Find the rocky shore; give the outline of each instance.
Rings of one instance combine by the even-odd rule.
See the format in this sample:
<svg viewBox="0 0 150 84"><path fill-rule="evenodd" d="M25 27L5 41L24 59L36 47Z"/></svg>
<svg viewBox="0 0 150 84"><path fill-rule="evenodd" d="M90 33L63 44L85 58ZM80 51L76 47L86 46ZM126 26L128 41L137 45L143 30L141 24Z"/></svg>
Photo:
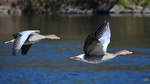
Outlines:
<svg viewBox="0 0 150 84"><path fill-rule="evenodd" d="M12 8L11 6L5 5L4 6L0 6L0 14L3 15L21 15L22 14L22 10L18 8Z"/></svg>
<svg viewBox="0 0 150 84"><path fill-rule="evenodd" d="M110 11L110 13L120 14L125 13L135 13L146 14L150 14L150 6L144 7L140 6L132 5L128 7L126 7L126 8L121 6L115 5Z"/></svg>
<svg viewBox="0 0 150 84"><path fill-rule="evenodd" d="M110 13L117 14L125 14L129 13L134 14L134 13L143 14L150 14L150 6L143 8L145 7L137 6L133 5L127 8L121 7L117 5L113 7L110 11ZM94 11L96 10L91 9L87 9L73 8L69 7L71 8L68 7L68 8L59 9L59 10L54 13L57 14L86 14L88 15L95 14ZM18 8L13 8L9 6L0 6L0 14L5 14L10 15L14 14L12 15L20 15L22 14L22 10ZM42 10L37 13L35 14L45 14L43 13L50 14L54 14L50 11L47 13L47 11Z"/></svg>
<svg viewBox="0 0 150 84"><path fill-rule="evenodd" d="M29 14L84 14L88 15L97 14L105 13L120 14L136 14L134 13L143 14L150 14L150 6L142 7L144 6L134 5L130 5L126 7L122 6L119 4L116 3L120 0L115 0L112 2L108 3L104 5L100 5L102 4L99 2L93 3L87 2L83 2L79 4L75 4L77 5L70 3L69 4L66 2L61 2L64 4L61 4L57 2L57 5L56 3L52 4L45 3L45 5L44 6L39 4L36 4L39 6L34 6L31 2L27 2L23 4L23 7L20 3L19 5L15 4L0 4L0 14L14 15Z"/></svg>
<svg viewBox="0 0 150 84"><path fill-rule="evenodd" d="M117 5L113 7L110 11L110 13L117 14L132 13L148 14L150 14L150 6L143 8L145 7L137 6L133 5L128 7L128 8L121 7ZM91 9L84 9L67 7L67 8L60 9L55 13L60 14L89 14L87 15L92 14L93 14L95 10ZM19 15L22 14L22 10L18 8L13 8L9 6L0 6L0 14L15 14ZM43 10L39 12L40 15L40 12L43 13L44 13L44 10ZM52 14L51 10L50 12L49 10L48 14Z"/></svg>
<svg viewBox="0 0 150 84"><path fill-rule="evenodd" d="M141 14L150 14L150 6L146 7L139 6L133 5L130 6L125 8L126 7L118 6L120 5L115 5L109 12L109 13L118 14L125 14L129 13L132 14L136 13ZM63 9L60 9L58 12L58 13L63 14L92 14L97 10L90 9L86 9L72 8L67 8Z"/></svg>

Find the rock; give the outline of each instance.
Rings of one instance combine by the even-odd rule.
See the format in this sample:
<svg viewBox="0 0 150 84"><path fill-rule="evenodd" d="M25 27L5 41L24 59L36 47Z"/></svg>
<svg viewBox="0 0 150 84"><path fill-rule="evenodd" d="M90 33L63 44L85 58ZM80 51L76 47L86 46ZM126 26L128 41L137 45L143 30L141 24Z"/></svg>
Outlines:
<svg viewBox="0 0 150 84"><path fill-rule="evenodd" d="M71 8L68 7L66 8L59 9L59 12L57 13L64 14L89 14L87 15L93 14L93 10L91 9L85 9L75 8L69 7Z"/></svg>
<svg viewBox="0 0 150 84"><path fill-rule="evenodd" d="M116 5L109 11L112 13L120 13L120 9L121 10L119 6L117 5Z"/></svg>
<svg viewBox="0 0 150 84"><path fill-rule="evenodd" d="M92 15L93 13L93 9L90 9L85 12L89 15Z"/></svg>
<svg viewBox="0 0 150 84"><path fill-rule="evenodd" d="M128 7L132 10L132 13L142 13L143 7L141 6L132 5Z"/></svg>
<svg viewBox="0 0 150 84"><path fill-rule="evenodd" d="M11 8L10 14L17 15L21 15L22 13L22 11L18 8L13 8L12 10Z"/></svg>
<svg viewBox="0 0 150 84"><path fill-rule="evenodd" d="M115 14L124 13L131 13L131 10L127 9L123 8L125 7L117 6L117 5L113 7L110 11L112 13L117 13Z"/></svg>
<svg viewBox="0 0 150 84"><path fill-rule="evenodd" d="M3 14L8 14L6 15L10 14L21 15L22 13L21 9L17 8L13 8L10 6L6 5L4 6L0 6L0 13Z"/></svg>
<svg viewBox="0 0 150 84"><path fill-rule="evenodd" d="M4 14L8 14L11 9L11 7L9 6L0 6L0 13Z"/></svg>
<svg viewBox="0 0 150 84"><path fill-rule="evenodd" d="M150 14L150 6L149 6L145 8L144 9L142 13L145 14Z"/></svg>
<svg viewBox="0 0 150 84"><path fill-rule="evenodd" d="M111 9L111 12L114 13L142 13L143 9L143 7L142 6L130 5L130 6L126 8L122 7L115 5L117 6L113 6L115 7Z"/></svg>

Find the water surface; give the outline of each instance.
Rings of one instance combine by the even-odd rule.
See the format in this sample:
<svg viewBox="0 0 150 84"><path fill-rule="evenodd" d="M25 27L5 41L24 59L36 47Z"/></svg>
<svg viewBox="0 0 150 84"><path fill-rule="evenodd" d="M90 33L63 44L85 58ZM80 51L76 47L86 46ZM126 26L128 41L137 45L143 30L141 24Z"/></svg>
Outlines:
<svg viewBox="0 0 150 84"><path fill-rule="evenodd" d="M126 84L149 84L150 82L150 44L149 46L150 40L150 23L150 16L143 16L139 17L135 16L113 16L110 18L111 38L111 42L107 51L114 52L121 50L126 49L130 50L134 52L134 54L125 56L119 56L113 59L103 63L99 64L89 64L81 62L69 60L69 57L75 56L83 53L82 48L85 39L87 35L95 31L98 26L102 23L104 17L100 16L48 16L41 15L37 16L0 16L0 83L7 84L121 84L119 83ZM30 50L27 55L23 56L19 53L19 56L12 56L12 46L3 43L4 41L12 39L12 34L21 31L29 29L37 29L41 30L41 34L55 34L61 37L61 40L44 40L32 46Z"/></svg>

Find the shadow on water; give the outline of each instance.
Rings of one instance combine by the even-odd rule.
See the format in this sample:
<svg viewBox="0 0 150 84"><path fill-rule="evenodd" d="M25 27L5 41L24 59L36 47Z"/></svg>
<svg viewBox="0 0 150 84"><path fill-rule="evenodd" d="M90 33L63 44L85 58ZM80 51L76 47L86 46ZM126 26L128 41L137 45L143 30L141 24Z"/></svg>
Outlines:
<svg viewBox="0 0 150 84"><path fill-rule="evenodd" d="M69 57L75 56L79 54L83 53L82 48L85 37L90 33L96 30L96 29L103 20L103 16L31 16L33 17L25 16L8 16L2 17L1 15L0 20L0 42L1 40L0 47L0 83L7 84L61 84L113 84L121 84L119 83L126 84L126 83L131 84L135 83L138 84L150 84L150 61L149 63L150 55L150 44L149 46L150 41L149 36L150 28L149 30L150 25L149 23L150 17L135 17L131 16L111 17L110 21L111 33L112 36L111 41L107 51L114 52L121 50L126 49L130 50L134 52L134 54L125 56L119 56L113 59L103 63L99 64L89 64L70 60ZM11 39L13 33L29 29L40 29L42 34L56 34L62 38L61 40L44 40L39 43L32 46L32 47L26 56L19 55L17 56L12 56L11 52L12 47L11 45L3 44L3 41Z"/></svg>

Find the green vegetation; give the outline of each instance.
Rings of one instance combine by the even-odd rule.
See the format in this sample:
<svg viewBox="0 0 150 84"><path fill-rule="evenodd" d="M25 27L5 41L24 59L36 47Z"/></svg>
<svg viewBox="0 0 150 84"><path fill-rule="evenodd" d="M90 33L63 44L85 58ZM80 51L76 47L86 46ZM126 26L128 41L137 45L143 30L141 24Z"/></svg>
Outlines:
<svg viewBox="0 0 150 84"><path fill-rule="evenodd" d="M125 6L126 7L130 5L130 2L127 0L121 0L120 3L121 6Z"/></svg>
<svg viewBox="0 0 150 84"><path fill-rule="evenodd" d="M65 10L69 8L77 8L82 10L86 9L90 9L94 10L99 7L109 3L117 1L117 0L23 0L25 1L21 3L26 3L29 5L22 5L24 6L20 8L25 8L21 10L24 10L24 13L31 13L33 12L36 13L34 12L39 13L56 13L61 10ZM116 4L119 5L125 8L130 6L133 5L145 7L150 6L150 0L119 0L120 1Z"/></svg>
<svg viewBox="0 0 150 84"><path fill-rule="evenodd" d="M69 5L74 6L81 6L86 5L84 6L89 7L89 5L97 3L98 5L100 1L101 2L106 3L110 1L115 1L113 0L30 0L31 2L32 7L42 9L47 8L51 8L51 9L55 8L55 9L59 8L63 6L71 6ZM124 7L127 7L131 5L144 6L142 7L150 6L150 0L119 0L119 3L117 3Z"/></svg>
<svg viewBox="0 0 150 84"><path fill-rule="evenodd" d="M150 6L150 0L120 0L119 2L121 6L125 6L126 7L132 5L136 5L146 7L146 6Z"/></svg>
<svg viewBox="0 0 150 84"><path fill-rule="evenodd" d="M106 3L110 1L116 1L114 0L8 0L8 3L14 3L12 4L17 3L15 4L19 5L18 2L20 3L21 1L21 5L24 4L25 5L27 1L27 3L30 2L33 7L43 8L48 6L52 7L56 6L55 7L61 6L65 4L66 5L84 5L85 3L89 5L90 4L97 3L98 5L101 1L102 2ZM125 6L126 7L130 5L134 5L145 6L150 6L150 0L119 0L119 4L122 6ZM0 4L4 4L2 3L0 2Z"/></svg>

